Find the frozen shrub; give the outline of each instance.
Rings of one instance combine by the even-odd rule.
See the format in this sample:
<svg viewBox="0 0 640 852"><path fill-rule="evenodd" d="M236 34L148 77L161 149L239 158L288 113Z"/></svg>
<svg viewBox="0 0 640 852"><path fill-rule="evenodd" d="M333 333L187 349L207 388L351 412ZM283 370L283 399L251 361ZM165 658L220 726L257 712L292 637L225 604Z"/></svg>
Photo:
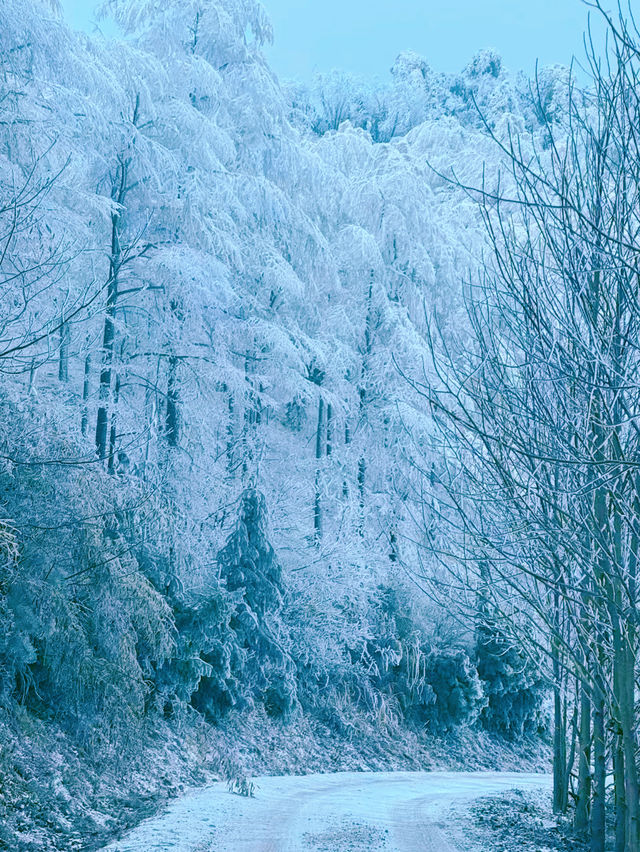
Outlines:
<svg viewBox="0 0 640 852"><path fill-rule="evenodd" d="M36 650L36 660L31 667L32 689L27 697L28 704L36 709L42 704L77 724L79 718L89 731L95 722L103 720L106 731L129 727L144 715L154 670L173 652L173 623L171 610L164 599L139 572L132 557L119 559L99 540L88 540L85 560L95 565L100 553L101 565L83 575L83 584L73 585L51 578L46 582L33 580L21 588L21 596L35 619L33 644ZM122 549L123 543L116 541L116 547Z"/></svg>
<svg viewBox="0 0 640 852"><path fill-rule="evenodd" d="M287 649L289 641L282 619L283 591L281 570L276 554L268 540L265 498L252 488L242 493L237 526L217 558L222 585L215 598L181 616L181 650L183 675L195 688L191 697L194 707L213 719L220 718L232 705L241 708L260 701L271 716L288 717L298 705L294 663Z"/></svg>
<svg viewBox="0 0 640 852"><path fill-rule="evenodd" d="M396 590L386 587L379 587L375 619L377 636L368 641L363 659L377 688L394 699L406 720L417 726L428 726L435 731L447 730L456 725L474 723L484 703L483 690L475 668L465 651L460 649L433 648L408 615L408 603L401 601Z"/></svg>
<svg viewBox="0 0 640 852"><path fill-rule="evenodd" d="M238 521L235 530L229 538L225 546L218 555L218 562L229 592L240 591L247 608L264 617L269 612L279 612L282 607L283 594L281 568L274 550L268 540L266 507L264 496L254 489L248 489L241 495Z"/></svg>
<svg viewBox="0 0 640 852"><path fill-rule="evenodd" d="M271 716L287 718L297 706L297 688L295 666L287 649L290 642L282 617L283 587L280 564L268 539L266 506L263 496L253 489L242 493L238 518L235 528L217 557L217 573L208 577L202 588L174 596L176 635L175 654L157 671L156 682L161 706L165 715L171 715L178 705L190 704L212 722L220 721L232 708L240 710L260 703Z"/></svg>
<svg viewBox="0 0 640 852"><path fill-rule="evenodd" d="M512 739L536 732L543 726L542 712L541 708L545 690L544 682L532 661L521 650L487 622L481 622L476 631L476 665L488 701L480 716L481 724L488 730Z"/></svg>
<svg viewBox="0 0 640 852"><path fill-rule="evenodd" d="M112 480L96 468L59 464L54 477L50 467L29 463L29 452L39 455L41 447L21 449L22 465L6 466L0 473L6 515L14 518L15 530L0 528L1 567L0 572L0 689L3 701L17 700L42 717L56 716L81 736L109 740L133 730L146 711L155 671L174 651L174 630L172 612L166 601L142 573L122 529L127 500L111 489ZM48 456L62 460L80 457L81 449L70 440L57 434L55 422L44 419L40 427L48 442ZM15 453L9 429L2 439L8 456ZM16 414L4 408L4 425L15 422Z"/></svg>
<svg viewBox="0 0 640 852"><path fill-rule="evenodd" d="M16 531L4 522L0 522L0 702L4 704L15 692L19 695L24 695L29 688L30 680L30 667L37 661L36 652L32 642L34 622L28 609L24 608L16 592L19 588L19 552Z"/></svg>
<svg viewBox="0 0 640 852"><path fill-rule="evenodd" d="M425 677L435 696L435 700L431 707L430 718L439 727L448 729L456 725L474 722L482 708L484 703L483 689L475 667L464 650L443 650L432 652L427 659Z"/></svg>
<svg viewBox="0 0 640 852"><path fill-rule="evenodd" d="M181 702L190 702L210 720L218 720L236 704L241 685L237 676L242 667L241 652L237 643L237 638L230 625L234 604L219 585L214 587L207 599L191 606L182 605L176 613L176 624L178 631L178 642L175 656L161 674L163 686L166 693L165 712L172 710L172 695Z"/></svg>

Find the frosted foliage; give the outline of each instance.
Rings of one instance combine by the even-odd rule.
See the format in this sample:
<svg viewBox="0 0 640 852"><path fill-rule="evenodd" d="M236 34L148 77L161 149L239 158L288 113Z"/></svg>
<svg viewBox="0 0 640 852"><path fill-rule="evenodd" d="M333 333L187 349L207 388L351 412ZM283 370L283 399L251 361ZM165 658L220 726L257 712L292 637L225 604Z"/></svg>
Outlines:
<svg viewBox="0 0 640 852"><path fill-rule="evenodd" d="M202 56L213 64L221 65L226 61L238 61L244 52L250 50L252 44L259 45L272 39L271 27L261 4L252 0L173 0L164 3L154 0L109 0L103 7L103 12L112 14L126 31L140 35L152 46L163 51L171 50L176 51L185 50Z"/></svg>
<svg viewBox="0 0 640 852"><path fill-rule="evenodd" d="M482 258L484 240L481 220L469 195L446 179L453 173L468 184L496 181L501 161L473 107L474 98L498 129L504 116L544 134L525 82L508 74L494 54L478 55L460 75L441 75L415 54L401 54L388 80L374 84L337 73L320 76L311 86L278 83L260 50L272 33L261 4L247 0L108 0L102 11L119 22L127 37L112 41L70 33L53 4L5 0L0 5L0 475L4 500L0 532L0 701L19 700L72 722L80 715L86 740L157 712L171 718L191 706L215 722L232 710L261 707L276 718L312 711L344 733L352 710L436 727L475 720L483 704L475 670L455 630L446 650L432 628L443 615L407 588L406 568L416 569L415 523L421 512L420 473L433 462L432 425L421 396L406 378L425 379L430 323L461 331L464 302L462 283ZM560 113L562 72L554 68L541 76L548 116ZM387 592L400 595L404 616L381 612ZM456 684L448 694L442 683L450 673ZM109 719L102 730L90 720Z"/></svg>

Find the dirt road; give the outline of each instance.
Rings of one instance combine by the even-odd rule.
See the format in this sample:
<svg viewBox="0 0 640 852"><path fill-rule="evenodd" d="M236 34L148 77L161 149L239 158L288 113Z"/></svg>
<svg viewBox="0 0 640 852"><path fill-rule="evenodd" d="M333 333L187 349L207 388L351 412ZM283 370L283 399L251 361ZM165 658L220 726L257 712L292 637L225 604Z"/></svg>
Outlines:
<svg viewBox="0 0 640 852"><path fill-rule="evenodd" d="M166 813L145 822L122 840L107 847L110 852L285 852L455 852L438 823L439 818L457 804L510 789L537 789L550 787L549 776L517 773L394 772L390 773L343 773L297 777L268 777L255 779L256 788L255 798L246 798L229 793L225 784L220 783L190 794L172 803Z"/></svg>

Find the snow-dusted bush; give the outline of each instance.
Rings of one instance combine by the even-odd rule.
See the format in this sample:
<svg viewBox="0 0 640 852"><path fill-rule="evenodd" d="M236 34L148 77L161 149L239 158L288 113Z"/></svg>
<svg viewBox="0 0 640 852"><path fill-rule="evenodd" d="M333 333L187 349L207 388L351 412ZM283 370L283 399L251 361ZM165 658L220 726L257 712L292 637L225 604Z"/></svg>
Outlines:
<svg viewBox="0 0 640 852"><path fill-rule="evenodd" d="M459 649L431 653L426 661L425 678L435 697L434 702L429 706L426 715L431 723L438 727L449 729L457 725L473 723L477 718L485 701L481 683L474 665L465 651Z"/></svg>
<svg viewBox="0 0 640 852"><path fill-rule="evenodd" d="M394 589L381 586L375 604L375 628L378 633L367 641L361 661L376 689L390 697L396 712L412 725L427 726L435 732L442 732L457 725L474 723L486 701L476 669L466 651L454 645L437 644L428 638L411 616L408 601Z"/></svg>
<svg viewBox="0 0 640 852"><path fill-rule="evenodd" d="M154 670L174 652L174 626L170 606L142 573L132 553L132 543L123 533L123 519L129 510L127 499L108 492L109 478L94 466L78 465L82 449L59 433L59 425L52 416L34 416L32 404L2 405L3 425L0 441L4 460L1 476L4 514L15 519L15 528L2 528L5 556L0 585L0 663L4 697L15 699L36 712L55 715L92 740L108 737L115 729L130 729L144 716ZM33 439L28 448L19 438L28 429Z"/></svg>
<svg viewBox="0 0 640 852"><path fill-rule="evenodd" d="M7 522L2 521L0 527L0 702L4 704L15 694L24 695L30 684L30 667L36 660L36 652L32 643L33 635L31 619L24 616L24 609L18 597L20 586L18 579L20 568L19 543L16 531Z"/></svg>
<svg viewBox="0 0 640 852"><path fill-rule="evenodd" d="M207 590L206 597L189 602L182 601L175 604L175 618L177 634L175 652L158 673L156 680L162 710L168 717L181 707L190 703L210 720L215 721L219 719L236 704L241 685L237 676L241 669L240 652L230 622L235 603L216 582Z"/></svg>
<svg viewBox="0 0 640 852"><path fill-rule="evenodd" d="M274 717L288 718L297 708L297 687L287 628L282 619L284 589L279 562L268 538L267 512L264 496L253 489L247 489L240 497L237 522L227 542L217 555L215 569L210 568L199 589L179 593L173 602L177 635L175 652L157 674L156 682L163 712L170 714L180 705L189 703L211 721L220 721L231 708L242 710L259 703Z"/></svg>
<svg viewBox="0 0 640 852"><path fill-rule="evenodd" d="M295 677L295 665L291 656L289 636L282 620L283 595L284 591L280 564L268 536L268 519L264 495L254 489L248 489L241 495L238 521L235 530L218 556L218 565L227 589L236 602L230 625L237 638L242 668L237 674L242 683L242 693L248 700L261 701L270 715L287 718L297 707L297 689Z"/></svg>
<svg viewBox="0 0 640 852"><path fill-rule="evenodd" d="M475 662L487 701L481 712L480 721L486 729L512 739L540 731L546 724L541 710L548 687L533 661L513 642L503 635L494 626L482 621L476 630Z"/></svg>

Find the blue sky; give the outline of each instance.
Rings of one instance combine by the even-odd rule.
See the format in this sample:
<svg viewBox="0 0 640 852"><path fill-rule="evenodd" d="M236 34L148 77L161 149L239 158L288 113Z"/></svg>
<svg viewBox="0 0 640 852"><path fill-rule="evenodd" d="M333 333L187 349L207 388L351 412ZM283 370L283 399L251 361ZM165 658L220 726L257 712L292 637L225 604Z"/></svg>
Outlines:
<svg viewBox="0 0 640 852"><path fill-rule="evenodd" d="M587 10L581 0L262 0L275 27L275 45L267 51L273 67L281 76L309 78L314 72L338 68L366 75L385 75L397 54L404 49L412 49L425 56L435 70L459 71L479 48L496 47L509 68L532 71L537 58L543 63L568 63L573 55L582 53L582 36L587 20ZM78 27L90 28L92 0L61 0L68 17Z"/></svg>

